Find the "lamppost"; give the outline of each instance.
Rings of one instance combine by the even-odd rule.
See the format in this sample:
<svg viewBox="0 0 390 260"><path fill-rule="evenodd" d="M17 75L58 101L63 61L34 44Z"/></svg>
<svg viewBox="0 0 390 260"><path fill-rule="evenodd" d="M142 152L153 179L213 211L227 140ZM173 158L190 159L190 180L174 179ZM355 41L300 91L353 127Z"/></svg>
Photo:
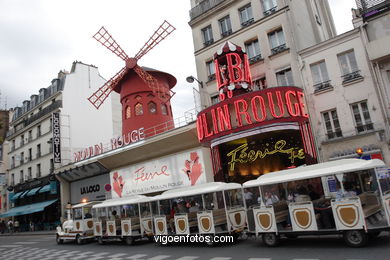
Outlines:
<svg viewBox="0 0 390 260"><path fill-rule="evenodd" d="M198 80L198 79L191 75L186 78L186 81L189 83L193 83L195 80L198 84L198 89L194 88L193 89L194 100L195 106L196 111L199 112L203 108L201 107L205 107L205 105L203 101L203 82ZM199 111L198 110L199 108Z"/></svg>
<svg viewBox="0 0 390 260"><path fill-rule="evenodd" d="M70 220L71 218L71 210L72 206L69 201L66 206L67 214L67 220Z"/></svg>

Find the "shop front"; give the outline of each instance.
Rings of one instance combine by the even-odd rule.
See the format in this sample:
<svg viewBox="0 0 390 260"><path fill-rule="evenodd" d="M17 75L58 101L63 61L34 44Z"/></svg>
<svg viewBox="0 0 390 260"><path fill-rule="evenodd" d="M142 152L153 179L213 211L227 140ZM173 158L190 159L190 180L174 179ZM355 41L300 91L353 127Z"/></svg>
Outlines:
<svg viewBox="0 0 390 260"><path fill-rule="evenodd" d="M214 56L218 89L221 102L207 108L199 113L197 119L197 129L199 142L211 148L214 174L214 181L236 182L241 183L256 178L263 174L284 169L297 167L304 164L312 164L317 162L317 156L315 144L304 99L303 89L293 86L276 87L255 91L251 90L251 77L246 55L239 46L227 42Z"/></svg>

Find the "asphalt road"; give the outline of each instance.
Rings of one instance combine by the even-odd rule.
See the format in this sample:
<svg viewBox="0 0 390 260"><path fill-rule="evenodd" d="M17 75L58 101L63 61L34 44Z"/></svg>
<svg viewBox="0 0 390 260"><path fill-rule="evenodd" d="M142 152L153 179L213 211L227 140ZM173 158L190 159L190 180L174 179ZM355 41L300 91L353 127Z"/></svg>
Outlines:
<svg viewBox="0 0 390 260"><path fill-rule="evenodd" d="M40 260L82 259L95 260L100 259L119 260L123 259L144 260L168 260L172 259L187 260L204 259L221 260L240 259L263 260L270 259L274 260L281 259L310 260L319 259L341 260L374 259L372 260L390 259L390 235L386 233L377 238L372 239L366 247L362 248L350 248L345 245L342 239L334 236L328 237L311 237L283 240L279 246L275 248L268 248L261 245L261 241L250 238L232 245L218 245L213 247L197 244L177 244L166 246L160 246L150 242L145 241L141 241L131 246L118 242L108 243L104 245L100 245L95 242L79 245L72 243L67 243L57 246L54 235L26 235L0 236L0 260L20 260L24 259L33 260L35 259Z"/></svg>

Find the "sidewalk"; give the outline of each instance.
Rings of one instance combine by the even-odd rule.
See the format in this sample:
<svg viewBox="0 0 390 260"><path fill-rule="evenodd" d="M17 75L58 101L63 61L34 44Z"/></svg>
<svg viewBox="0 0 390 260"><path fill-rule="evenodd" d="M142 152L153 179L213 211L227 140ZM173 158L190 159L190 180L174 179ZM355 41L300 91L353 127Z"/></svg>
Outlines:
<svg viewBox="0 0 390 260"><path fill-rule="evenodd" d="M43 231L35 231L19 232L7 233L9 232L2 234L0 232L0 237L3 236L23 236L40 235L52 235L54 236L56 232L56 230L45 230Z"/></svg>

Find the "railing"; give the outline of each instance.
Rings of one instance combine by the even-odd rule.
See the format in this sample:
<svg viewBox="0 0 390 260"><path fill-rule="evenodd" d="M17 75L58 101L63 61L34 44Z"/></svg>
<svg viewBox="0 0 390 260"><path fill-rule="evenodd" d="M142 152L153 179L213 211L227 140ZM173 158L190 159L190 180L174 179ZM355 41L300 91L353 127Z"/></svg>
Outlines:
<svg viewBox="0 0 390 260"><path fill-rule="evenodd" d="M212 44L214 41L215 40L211 39L209 40L204 42L204 46L206 47Z"/></svg>
<svg viewBox="0 0 390 260"><path fill-rule="evenodd" d="M262 60L262 58L260 54L258 55L257 55L248 59L249 60L249 64L252 64L258 61Z"/></svg>
<svg viewBox="0 0 390 260"><path fill-rule="evenodd" d="M360 70L356 70L356 71L343 75L342 76L343 82L341 83L345 83L353 81L359 79L363 78L362 77L360 73Z"/></svg>
<svg viewBox="0 0 390 260"><path fill-rule="evenodd" d="M339 131L331 132L327 132L327 139L329 140L334 139L339 137L343 137L342 132L341 130L337 130Z"/></svg>
<svg viewBox="0 0 390 260"><path fill-rule="evenodd" d="M361 11L364 19L368 18L387 11L390 10L390 0L356 0L356 4L357 6Z"/></svg>
<svg viewBox="0 0 390 260"><path fill-rule="evenodd" d="M252 19L249 19L245 21L244 21L240 24L244 27L245 27L253 23L254 22L254 18L250 18Z"/></svg>
<svg viewBox="0 0 390 260"><path fill-rule="evenodd" d="M331 81L329 80L327 81L323 81L325 82L318 83L313 86L314 90L315 90L314 93L320 92L327 89L331 89L333 88L331 84L330 83Z"/></svg>
<svg viewBox="0 0 390 260"><path fill-rule="evenodd" d="M275 6L263 12L264 16L268 16L271 15L271 14L276 12L277 8L277 6Z"/></svg>
<svg viewBox="0 0 390 260"><path fill-rule="evenodd" d="M369 131L374 130L373 123L368 123L370 124L360 125L359 125L355 127L358 134L359 133L365 132Z"/></svg>
<svg viewBox="0 0 390 260"><path fill-rule="evenodd" d="M222 37L224 37L228 36L232 34L232 29L231 29L224 31L221 33Z"/></svg>
<svg viewBox="0 0 390 260"><path fill-rule="evenodd" d="M208 75L208 81L212 81L216 79L216 75L214 74L210 74L212 75Z"/></svg>
<svg viewBox="0 0 390 260"><path fill-rule="evenodd" d="M272 55L277 54L281 52L282 52L287 49L286 44L282 44L278 46L271 49L271 51Z"/></svg>
<svg viewBox="0 0 390 260"><path fill-rule="evenodd" d="M189 13L190 17L191 20L199 16L213 8L221 3L225 1L226 0L204 0L196 6L191 9Z"/></svg>

